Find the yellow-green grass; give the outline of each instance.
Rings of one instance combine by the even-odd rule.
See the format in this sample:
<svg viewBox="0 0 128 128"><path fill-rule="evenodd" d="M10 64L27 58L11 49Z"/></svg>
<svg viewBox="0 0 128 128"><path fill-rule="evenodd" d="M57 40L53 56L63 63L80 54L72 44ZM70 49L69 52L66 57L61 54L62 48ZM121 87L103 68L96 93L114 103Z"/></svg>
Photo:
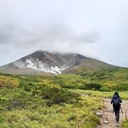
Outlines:
<svg viewBox="0 0 128 128"><path fill-rule="evenodd" d="M0 122L1 120L0 127L3 128L72 128L76 127L76 125L87 117L91 114L92 114L87 120L80 125L80 128L87 128L92 127L90 128L95 128L99 122L99 120L97 116L93 112L98 106L98 108L100 107L98 103L99 103L100 100L97 98L91 98L87 97L79 101L78 103L74 104L70 104L54 105L50 107L49 107L45 105L37 104L39 105L34 104L26 108L20 109L13 109L10 111L4 111L0 113Z"/></svg>
<svg viewBox="0 0 128 128"><path fill-rule="evenodd" d="M90 90L86 90L74 89L73 91L80 94L87 95L94 97L105 98L111 98L113 95L115 91L108 92L94 91ZM128 100L128 91L118 91L119 94L122 99L127 100Z"/></svg>

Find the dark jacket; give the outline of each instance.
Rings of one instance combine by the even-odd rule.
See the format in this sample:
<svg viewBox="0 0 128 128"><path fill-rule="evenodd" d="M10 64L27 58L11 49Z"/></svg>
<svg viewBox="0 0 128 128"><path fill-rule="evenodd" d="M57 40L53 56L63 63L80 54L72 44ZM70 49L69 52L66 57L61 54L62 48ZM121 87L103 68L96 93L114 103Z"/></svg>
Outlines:
<svg viewBox="0 0 128 128"><path fill-rule="evenodd" d="M119 98L119 102L122 103L122 100L118 95L114 95L111 100L111 105L114 101L114 98Z"/></svg>

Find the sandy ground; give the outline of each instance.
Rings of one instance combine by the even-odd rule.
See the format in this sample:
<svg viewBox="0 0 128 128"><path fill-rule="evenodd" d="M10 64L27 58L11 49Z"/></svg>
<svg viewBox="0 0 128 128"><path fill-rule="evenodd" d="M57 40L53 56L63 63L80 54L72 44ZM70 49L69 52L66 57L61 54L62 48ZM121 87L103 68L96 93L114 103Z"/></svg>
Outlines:
<svg viewBox="0 0 128 128"><path fill-rule="evenodd" d="M104 110L104 115L102 119L101 117L101 125L96 128L118 128L116 127L121 128L121 123L124 119L125 121L125 115L126 117L125 111L127 110L128 106L128 101L123 101L121 107L122 105L123 114L121 111L120 114L120 121L118 125L115 120L115 115L112 110L113 110L112 104L110 103L110 99L104 99L104 103L106 107ZM106 123L103 121L107 119Z"/></svg>

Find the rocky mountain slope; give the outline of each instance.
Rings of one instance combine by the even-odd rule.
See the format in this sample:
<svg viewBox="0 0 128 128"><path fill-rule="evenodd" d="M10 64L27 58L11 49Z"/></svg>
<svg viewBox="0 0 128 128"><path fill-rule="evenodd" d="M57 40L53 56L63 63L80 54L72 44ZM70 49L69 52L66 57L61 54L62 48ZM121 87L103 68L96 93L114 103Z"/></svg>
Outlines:
<svg viewBox="0 0 128 128"><path fill-rule="evenodd" d="M45 51L37 51L33 53L17 60L13 62L6 65L0 67L0 72L12 74L48 74L56 74L54 75L65 73L69 73L73 72L77 69L83 66L87 68L91 68L95 69L101 67L105 67L112 66L108 64L98 60L89 58L79 54L73 53L59 54L61 53L52 53Z"/></svg>

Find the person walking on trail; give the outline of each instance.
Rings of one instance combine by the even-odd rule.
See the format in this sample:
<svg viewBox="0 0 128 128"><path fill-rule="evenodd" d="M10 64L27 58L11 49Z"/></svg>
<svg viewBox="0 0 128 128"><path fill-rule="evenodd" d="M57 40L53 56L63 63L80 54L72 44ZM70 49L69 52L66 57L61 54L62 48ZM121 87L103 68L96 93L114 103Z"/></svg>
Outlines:
<svg viewBox="0 0 128 128"><path fill-rule="evenodd" d="M115 113L116 121L118 124L119 122L119 118L120 114L119 116L120 112L120 111L122 100L119 95L118 92L115 92L111 100L111 104L113 104L113 109Z"/></svg>

